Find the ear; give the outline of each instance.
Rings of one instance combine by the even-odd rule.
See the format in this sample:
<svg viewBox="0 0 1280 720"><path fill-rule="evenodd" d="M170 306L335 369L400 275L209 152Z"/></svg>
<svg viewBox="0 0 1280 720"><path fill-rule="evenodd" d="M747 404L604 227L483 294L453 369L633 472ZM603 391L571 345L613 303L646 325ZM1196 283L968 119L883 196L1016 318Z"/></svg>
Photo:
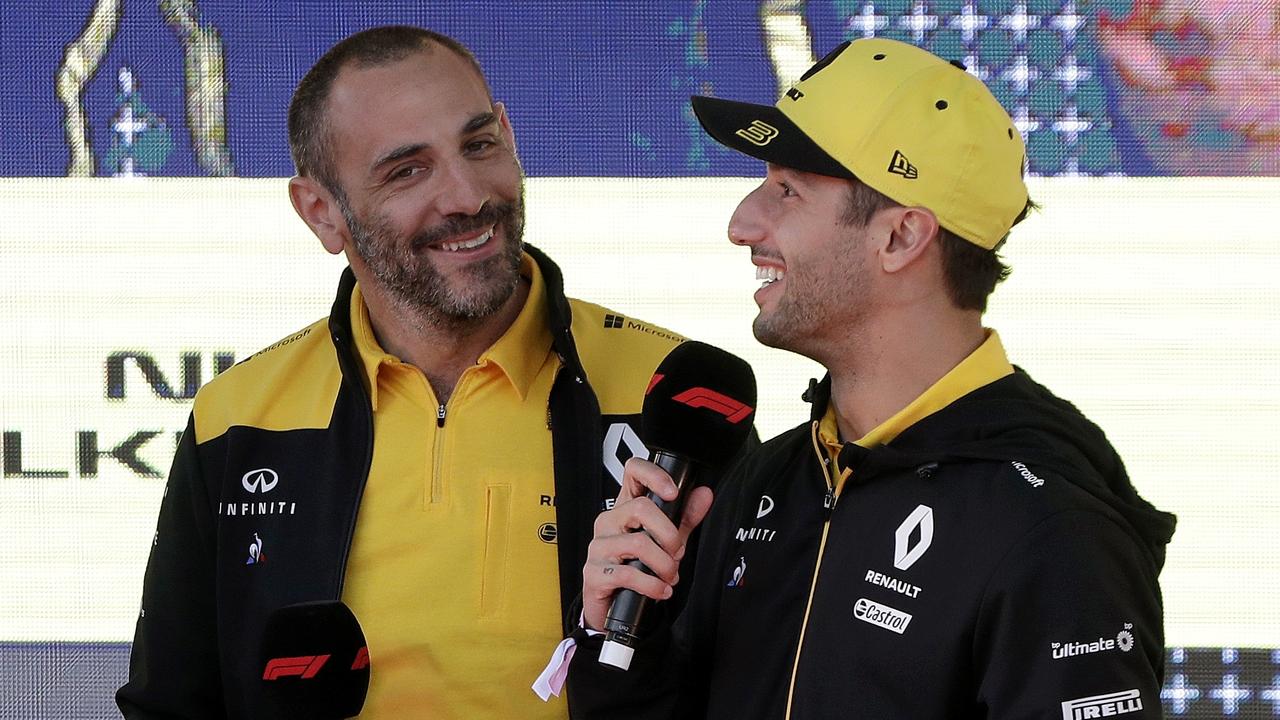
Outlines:
<svg viewBox="0 0 1280 720"><path fill-rule="evenodd" d="M331 193L312 177L295 176L289 180L289 195L294 208L299 217L307 224L326 250L332 254L338 254L344 251L349 235L346 221L336 200Z"/></svg>
<svg viewBox="0 0 1280 720"><path fill-rule="evenodd" d="M918 207L901 207L882 215L889 224L889 241L881 250L880 256L882 267L888 273L898 272L914 264L934 243L939 227L936 217L929 209Z"/></svg>
<svg viewBox="0 0 1280 720"><path fill-rule="evenodd" d="M499 120L502 135L510 147L514 152L515 146L513 127L508 114L505 108L505 104L497 101L494 105L494 111L497 115Z"/></svg>

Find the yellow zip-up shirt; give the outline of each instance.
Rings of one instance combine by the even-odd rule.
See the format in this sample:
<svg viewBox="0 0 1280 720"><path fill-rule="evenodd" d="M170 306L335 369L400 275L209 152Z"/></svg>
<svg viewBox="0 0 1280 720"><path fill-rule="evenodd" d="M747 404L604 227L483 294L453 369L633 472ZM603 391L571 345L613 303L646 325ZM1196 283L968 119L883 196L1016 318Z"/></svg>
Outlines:
<svg viewBox="0 0 1280 720"><path fill-rule="evenodd" d="M362 718L563 718L567 714L563 699L544 704L529 688L545 661L546 650L560 639L560 604L554 527L552 441L547 419L548 398L559 363L546 322L546 289L538 269L526 255L521 272L531 286L525 306L508 331L461 376L443 413L423 372L386 353L376 342L358 287L351 300L355 343L365 368L373 406L375 444L371 470L359 510L343 596L361 622L369 646L371 682Z"/></svg>

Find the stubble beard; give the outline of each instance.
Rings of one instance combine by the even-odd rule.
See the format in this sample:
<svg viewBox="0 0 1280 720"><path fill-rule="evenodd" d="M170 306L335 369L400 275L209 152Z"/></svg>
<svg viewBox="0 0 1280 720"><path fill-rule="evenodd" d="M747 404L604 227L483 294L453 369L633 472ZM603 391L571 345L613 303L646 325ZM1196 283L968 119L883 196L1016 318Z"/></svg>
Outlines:
<svg viewBox="0 0 1280 720"><path fill-rule="evenodd" d="M798 346L806 328L812 327L818 319L818 314L812 304L807 305L791 302L791 298L783 294L771 312L767 312L762 309L753 322L752 329L756 340L766 346L796 352L802 352Z"/></svg>
<svg viewBox="0 0 1280 720"><path fill-rule="evenodd" d="M840 264L817 276L806 272L789 272L784 280L787 284L771 311L761 310L753 322L752 329L757 341L766 346L789 351L825 363L833 348L833 336L853 336L860 332L859 324L865 312L864 305L867 299L866 276L863 259L850 246L849 255L839 260Z"/></svg>
<svg viewBox="0 0 1280 720"><path fill-rule="evenodd" d="M519 283L523 249L524 207L522 186L512 202L485 204L476 215L450 220L406 238L396 233L387 218L377 215L362 219L344 205L343 210L357 253L394 304L417 326L447 327L457 329L475 325L499 311L511 297ZM504 245L497 254L464 266L451 277L442 272L431 259L427 250L413 251L437 240L493 226L495 239L500 238Z"/></svg>

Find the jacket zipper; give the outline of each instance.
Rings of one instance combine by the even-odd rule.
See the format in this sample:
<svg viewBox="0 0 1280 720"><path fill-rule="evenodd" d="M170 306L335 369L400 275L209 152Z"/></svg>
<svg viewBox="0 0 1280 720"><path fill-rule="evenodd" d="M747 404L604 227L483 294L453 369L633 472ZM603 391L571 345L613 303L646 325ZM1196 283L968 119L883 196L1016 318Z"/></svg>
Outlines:
<svg viewBox="0 0 1280 720"><path fill-rule="evenodd" d="M448 401L439 404L437 410L437 428L433 451L433 464L431 484L430 504L436 504L442 502L443 494L443 475L444 453L445 430L448 411L448 402L461 395L468 379L472 372L472 367L468 367L461 375L450 396Z"/></svg>
<svg viewBox="0 0 1280 720"><path fill-rule="evenodd" d="M838 481L833 481L830 471L830 459L825 452L818 437L819 421L811 421L811 438L823 475L826 487L823 499L824 515L823 528L801 629L796 648L788 691L785 718L789 720L791 716L795 686L798 673L798 668L819 573L829 532L831 518L844 482L851 473L848 469L843 471Z"/></svg>

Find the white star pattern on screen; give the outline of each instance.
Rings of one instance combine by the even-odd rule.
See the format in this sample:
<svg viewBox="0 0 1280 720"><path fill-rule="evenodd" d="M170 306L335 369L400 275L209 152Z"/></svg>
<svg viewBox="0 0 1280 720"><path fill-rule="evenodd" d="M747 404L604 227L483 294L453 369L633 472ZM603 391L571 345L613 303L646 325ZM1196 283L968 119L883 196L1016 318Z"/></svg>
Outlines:
<svg viewBox="0 0 1280 720"><path fill-rule="evenodd" d="M973 4L967 2L962 8L960 13L954 16L947 24L951 29L960 29L962 41L967 45L972 44L977 36L978 31L986 29L990 26L990 16L979 14Z"/></svg>
<svg viewBox="0 0 1280 720"><path fill-rule="evenodd" d="M1222 679L1222 684L1210 690L1209 694L1210 698L1221 703L1223 715L1234 715L1239 711L1239 707L1252 696L1252 692L1249 688L1239 686L1238 676L1234 674L1226 674Z"/></svg>
<svg viewBox="0 0 1280 720"><path fill-rule="evenodd" d="M1077 13L1075 1L1071 0L1065 4L1060 13L1049 18L1048 25L1062 34L1065 45L1075 44L1075 32L1086 24L1086 17Z"/></svg>
<svg viewBox="0 0 1280 720"><path fill-rule="evenodd" d="M1046 12L1035 12L1027 0L1016 0L1005 13L983 12L978 0L964 0L958 7L929 0L915 0L911 3L894 4L891 12L887 3L868 1L855 4L844 23L848 38L890 35L939 52L942 56L962 61L969 72L990 85L1009 110L1026 142L1033 144L1031 174L1075 175L1080 174L1109 175L1119 172L1115 155L1092 158L1082 171L1083 136L1095 131L1105 132L1113 126L1108 118L1091 105L1091 112L1082 111L1077 98L1082 85L1097 82L1097 70L1080 57L1077 42L1093 20L1079 10L1080 0L1065 0L1047 7L1043 3L1033 6ZM1045 146L1039 133L1052 133L1052 145ZM1044 57L1045 43L1053 43L1051 57ZM1032 108L1031 96L1041 97L1041 103ZM1045 97L1053 98L1051 107L1042 104Z"/></svg>
<svg viewBox="0 0 1280 720"><path fill-rule="evenodd" d="M1261 689L1259 693L1259 698L1266 703L1270 703L1273 715L1280 716L1280 674L1276 674L1273 678L1271 685Z"/></svg>
<svg viewBox="0 0 1280 720"><path fill-rule="evenodd" d="M1196 701L1200 699L1201 693L1199 688L1189 683L1185 675L1177 673L1169 679L1160 694L1161 700L1167 704L1171 712L1176 715L1185 714Z"/></svg>
<svg viewBox="0 0 1280 720"><path fill-rule="evenodd" d="M856 31L863 37L874 37L878 32L888 28L889 21L887 16L876 14L874 2L867 2L860 13L851 17L847 24L850 29Z"/></svg>
<svg viewBox="0 0 1280 720"><path fill-rule="evenodd" d="M899 17L898 26L909 31L912 36L913 41L917 44L921 43L929 32L934 30L940 25L938 16L928 14L926 2L916 1L911 14Z"/></svg>
<svg viewBox="0 0 1280 720"><path fill-rule="evenodd" d="M1027 6L1025 2L1019 2L1015 4L1012 12L1002 17L998 26L1009 30L1013 33L1016 43L1021 45L1026 43L1028 31L1039 27L1042 19L1037 15L1027 13Z"/></svg>

